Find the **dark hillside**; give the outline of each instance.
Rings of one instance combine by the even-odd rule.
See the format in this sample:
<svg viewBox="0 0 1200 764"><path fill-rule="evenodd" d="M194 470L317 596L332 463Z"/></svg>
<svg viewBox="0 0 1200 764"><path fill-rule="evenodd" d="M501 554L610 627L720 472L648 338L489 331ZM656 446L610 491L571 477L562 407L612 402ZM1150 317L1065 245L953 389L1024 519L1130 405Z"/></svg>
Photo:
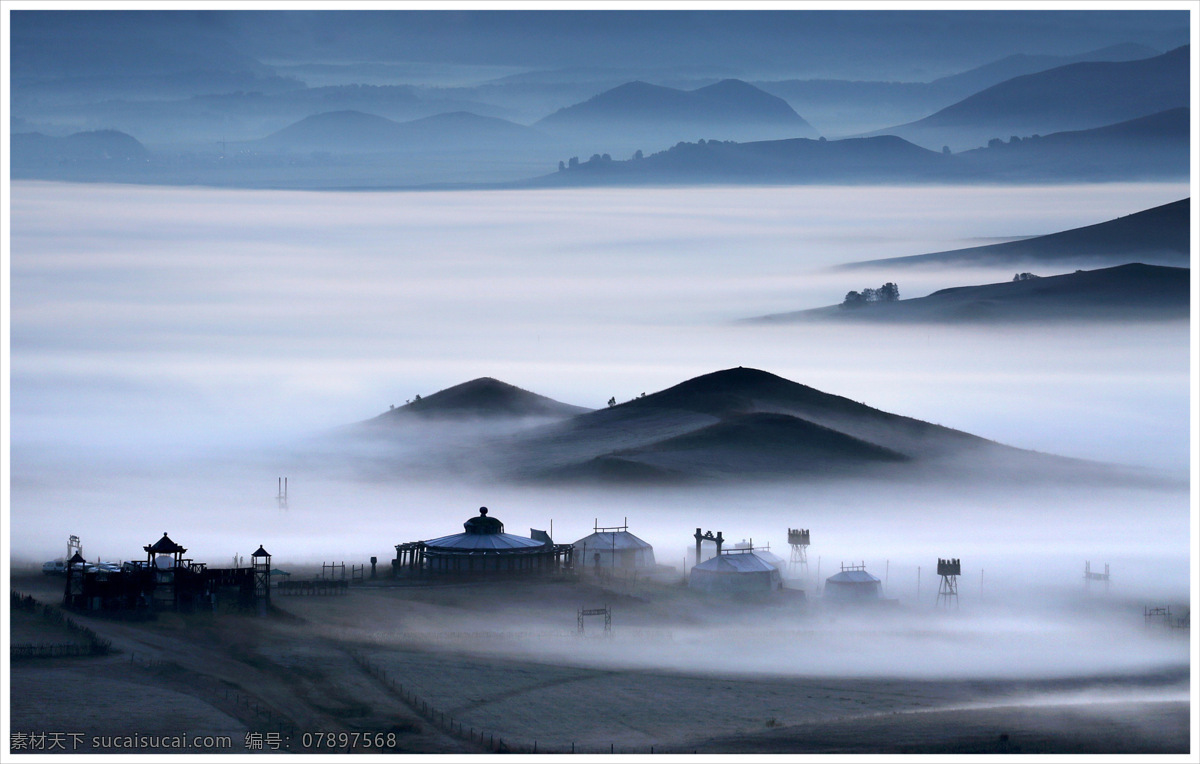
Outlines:
<svg viewBox="0 0 1200 764"><path fill-rule="evenodd" d="M996 180L1011 181L1068 180L1074 182L1116 180L1135 180L1188 179L1191 169L1189 160L1191 140L1190 109L1181 107L1116 124L1087 130L1061 132L1048 135L997 140L987 147L961 153L957 156L967 165Z"/></svg>
<svg viewBox="0 0 1200 764"><path fill-rule="evenodd" d="M53 137L38 133L13 133L10 138L10 159L14 175L20 176L30 172L37 177L53 177L53 173L75 170L91 171L115 168L122 172L136 172L151 159L151 154L136 138L117 130L100 130L77 133L63 137Z"/></svg>
<svg viewBox="0 0 1200 764"><path fill-rule="evenodd" d="M589 409L559 402L489 377L483 377L451 387L396 408L370 420L370 424L383 424L402 421L411 417L427 419L447 419L521 417L541 417L564 418L584 413Z"/></svg>
<svg viewBox="0 0 1200 764"><path fill-rule="evenodd" d="M800 138L742 143L719 141L680 143L669 149L643 158L620 161L592 160L550 175L532 180L522 185L541 186L714 183L919 182L967 180L966 171L955 158L926 150L894 136L829 141Z"/></svg>
<svg viewBox="0 0 1200 764"><path fill-rule="evenodd" d="M752 320L760 322L784 322L821 320L855 322L1009 323L1042 325L1054 321L1094 321L1185 320L1189 317L1191 274L1189 269L1133 263L1116 267L991 284L943 289L924 297L893 302L869 304L854 308L834 306L767 316Z"/></svg>
<svg viewBox="0 0 1200 764"><path fill-rule="evenodd" d="M1034 266L1060 264L1089 264L1093 267L1136 262L1182 267L1190 264L1190 236L1191 230L1190 199L1183 199L1102 223L1022 240L942 252L847 264L837 269L847 269L878 265L901 266L933 264Z"/></svg>
<svg viewBox="0 0 1200 764"><path fill-rule="evenodd" d="M919 479L918 475L984 475L990 478L1006 470L1020 470L1023 476L1080 474L1077 462L1012 448L961 431L884 411L755 369L738 367L701 375L658 392L595 411L585 411L485 378L447 389L371 420L372 430L356 429L350 436L372 436L372 459L392 459L390 469L420 475L487 475L487 479L531 483L676 484L718 481L821 479L869 475ZM559 421L531 425L518 417L551 417ZM377 451L379 435L392 439L395 447ZM424 425L415 428L390 426L415 419Z"/></svg>

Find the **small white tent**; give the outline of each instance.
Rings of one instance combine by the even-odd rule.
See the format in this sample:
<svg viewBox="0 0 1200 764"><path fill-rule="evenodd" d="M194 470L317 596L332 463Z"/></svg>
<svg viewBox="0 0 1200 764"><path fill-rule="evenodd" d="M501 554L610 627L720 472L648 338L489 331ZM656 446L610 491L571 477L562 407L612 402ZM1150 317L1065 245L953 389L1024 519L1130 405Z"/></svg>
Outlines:
<svg viewBox="0 0 1200 764"><path fill-rule="evenodd" d="M628 531L626 526L611 528L601 528L597 526L592 534L574 542L573 559L577 568L649 569L655 568L655 560L652 546Z"/></svg>
<svg viewBox="0 0 1200 764"><path fill-rule="evenodd" d="M843 602L853 602L878 600L881 595L881 584L880 580L867 572L862 567L854 566L826 579L823 597L828 600Z"/></svg>
<svg viewBox="0 0 1200 764"><path fill-rule="evenodd" d="M707 560L692 568L688 582L689 587L700 591L734 593L771 592L782 588L782 577L778 568L751 552L731 553L727 552Z"/></svg>
<svg viewBox="0 0 1200 764"><path fill-rule="evenodd" d="M745 550L757 557L761 560L773 566L779 570L781 574L785 573L786 561L781 558L770 551L769 545L756 547L750 542L744 540L734 544L732 550Z"/></svg>

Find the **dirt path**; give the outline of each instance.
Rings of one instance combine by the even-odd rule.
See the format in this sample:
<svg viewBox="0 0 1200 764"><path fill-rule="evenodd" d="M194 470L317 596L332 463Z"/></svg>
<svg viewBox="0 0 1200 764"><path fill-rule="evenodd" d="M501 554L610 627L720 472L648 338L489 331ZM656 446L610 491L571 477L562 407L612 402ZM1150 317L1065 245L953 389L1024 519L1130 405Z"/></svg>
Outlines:
<svg viewBox="0 0 1200 764"><path fill-rule="evenodd" d="M718 662L685 672L622 666L611 657L656 639L654 650L670 650L675 643L654 632L654 603L622 600L621 615L637 625L609 637L578 635L573 624L576 607L598 594L585 588L531 586L510 595L502 588L454 588L443 592L370 587L341 596L279 598L271 617L161 614L155 621L135 623L77 616L114 645L114 656L14 664L14 726L84 724L96 734L201 729L231 735L243 753L246 733L275 734L286 751L343 752L354 733L391 734L393 751L417 753L481 753L499 747L521 751L596 753L739 752L1016 752L1183 752L1189 739L1186 696L1187 669L1126 677L1082 677L1059 680L932 680L727 674ZM122 703L55 704L63 686L85 687L84 697L120 698ZM668 628L696 617L681 597L657 612Z"/></svg>
<svg viewBox="0 0 1200 764"><path fill-rule="evenodd" d="M88 713L62 704L14 703L14 728L47 729L46 725L88 724L88 737L127 734L176 734L192 721L235 734L236 750L245 751L246 732L276 736L281 750L317 752L346 751L354 733L391 735L392 752L442 751L460 752L478 749L445 734L419 717L380 686L340 646L295 632L298 620L283 613L275 618L190 616L165 613L152 622L125 622L73 615L113 644L112 655L88 659L27 661L13 666L13 687L25 697L49 699L71 684L87 688L87 696L122 698L120 711L96 702ZM36 590L43 603L55 593L47 587L14 580L14 587ZM163 720L162 708L187 708L186 718ZM373 750L373 742L358 749Z"/></svg>

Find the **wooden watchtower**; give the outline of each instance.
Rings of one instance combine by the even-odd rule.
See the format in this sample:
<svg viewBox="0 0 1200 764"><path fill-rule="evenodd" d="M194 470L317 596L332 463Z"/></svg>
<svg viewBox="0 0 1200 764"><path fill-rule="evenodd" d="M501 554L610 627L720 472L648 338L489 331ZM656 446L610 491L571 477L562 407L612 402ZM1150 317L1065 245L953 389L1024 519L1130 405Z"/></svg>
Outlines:
<svg viewBox="0 0 1200 764"><path fill-rule="evenodd" d="M259 615L265 615L270 606L271 584L270 580L271 562L271 555L264 548L261 544L251 556L254 573L254 591Z"/></svg>
<svg viewBox="0 0 1200 764"><path fill-rule="evenodd" d="M66 580L63 604L68 607L79 607L83 604L84 594L84 575L86 564L85 558L81 555L81 551L77 549L66 564Z"/></svg>
<svg viewBox="0 0 1200 764"><path fill-rule="evenodd" d="M957 585L957 579L961 572L961 563L959 558L942 559L938 558L937 572L941 579L936 604L943 605L948 608L953 604L956 609L959 603Z"/></svg>
<svg viewBox="0 0 1200 764"><path fill-rule="evenodd" d="M797 573L807 581L809 571L807 557L807 548L810 544L810 531L806 529L794 529L788 528L788 543L791 549L791 554L788 567L793 578L797 577Z"/></svg>
<svg viewBox="0 0 1200 764"><path fill-rule="evenodd" d="M156 604L179 608L179 580L181 573L187 569L183 556L188 550L169 538L166 531L162 537L152 545L146 545L142 548L147 552L146 569L152 572L154 584L152 597Z"/></svg>

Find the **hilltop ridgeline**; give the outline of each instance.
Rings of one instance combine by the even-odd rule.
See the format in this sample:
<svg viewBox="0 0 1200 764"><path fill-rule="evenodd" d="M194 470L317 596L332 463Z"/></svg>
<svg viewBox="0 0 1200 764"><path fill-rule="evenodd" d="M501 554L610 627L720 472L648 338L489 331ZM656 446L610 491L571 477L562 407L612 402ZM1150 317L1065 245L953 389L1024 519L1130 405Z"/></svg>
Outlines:
<svg viewBox="0 0 1200 764"><path fill-rule="evenodd" d="M654 393L592 411L569 413L558 403L550 409L556 421L536 427L517 427L456 442L452 452L439 456L427 429L421 430L421 472L429 476L439 463L450 472L468 467L492 480L540 483L665 484L759 480L815 480L884 473L899 476L928 468L948 474L985 467L998 457L1034 471L1067 461L1014 449L958 430L890 413L756 369L739 367L702 375ZM408 431L404 424L419 416L426 423L462 419L464 411L475 420L497 421L517 415L543 410L547 399L487 378L466 383L390 411L371 421L402 440ZM402 473L409 467L398 461L392 467Z"/></svg>

